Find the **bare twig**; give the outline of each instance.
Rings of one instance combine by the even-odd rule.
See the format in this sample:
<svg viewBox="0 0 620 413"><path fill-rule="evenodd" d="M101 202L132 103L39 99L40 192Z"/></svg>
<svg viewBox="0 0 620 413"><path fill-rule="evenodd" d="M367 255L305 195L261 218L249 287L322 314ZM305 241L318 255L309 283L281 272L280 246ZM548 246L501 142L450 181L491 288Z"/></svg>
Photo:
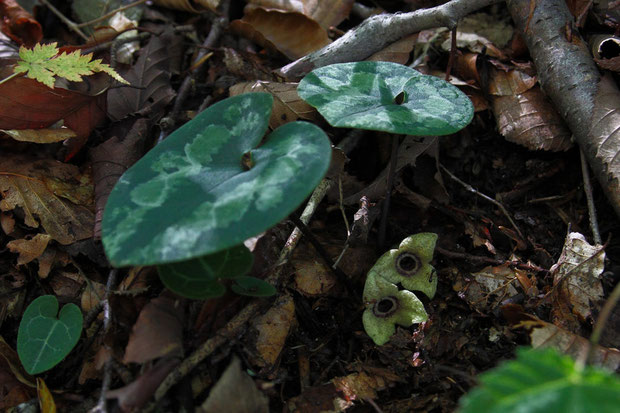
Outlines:
<svg viewBox="0 0 620 413"><path fill-rule="evenodd" d="M594 203L592 187L590 179L589 171L587 161L584 152L580 151L581 164L583 180L584 184L584 191L586 195L587 202L588 208L590 225L593 237L596 244L602 244L602 240L599 229L598 224L596 212L596 208Z"/></svg>
<svg viewBox="0 0 620 413"><path fill-rule="evenodd" d="M457 259L462 259L474 263L481 263L495 265L509 265L509 266L529 271L549 273L549 270L531 263L524 263L519 261L515 261L496 259L488 257L474 255L447 250L437 246L435 249L440 254L446 257Z"/></svg>
<svg viewBox="0 0 620 413"><path fill-rule="evenodd" d="M620 299L620 283L618 283L606 301L595 323L589 342L589 348L586 357L577 360L578 365L584 366L585 364L590 362L593 356L601 336L603 330L613 310Z"/></svg>
<svg viewBox="0 0 620 413"><path fill-rule="evenodd" d="M148 0L137 0L137 1L120 7L105 14L97 18L87 22L80 23L75 25L75 27L80 28L92 25L107 19L117 13L139 5L144 3Z"/></svg>
<svg viewBox="0 0 620 413"><path fill-rule="evenodd" d="M410 13L384 14L372 16L337 40L321 49L303 57L279 69L278 73L283 77L289 79L299 78L316 68L336 63L359 61L363 60L374 53L384 48L389 44L407 35L426 29L444 26L452 29L461 18L479 9L503 0L453 0L433 8L418 10Z"/></svg>
<svg viewBox="0 0 620 413"><path fill-rule="evenodd" d="M39 0L40 3L44 5L64 23L73 31L85 40L88 40L88 36L82 32L75 22L69 19L47 0Z"/></svg>
<svg viewBox="0 0 620 413"><path fill-rule="evenodd" d="M498 207L506 217L511 224L522 240L527 241L527 240L508 212L502 204L494 199L480 192L474 188L470 185L464 182L457 177L453 174L446 168L443 165L439 164L441 169L445 172L455 181L463 186L467 191L471 192L492 203Z"/></svg>

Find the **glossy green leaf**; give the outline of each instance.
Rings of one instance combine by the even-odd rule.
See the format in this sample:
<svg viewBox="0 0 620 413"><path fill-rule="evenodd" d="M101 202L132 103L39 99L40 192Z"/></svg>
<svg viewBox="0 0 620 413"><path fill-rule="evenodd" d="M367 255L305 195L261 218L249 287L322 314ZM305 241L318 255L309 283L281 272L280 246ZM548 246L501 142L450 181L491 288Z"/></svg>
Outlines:
<svg viewBox="0 0 620 413"><path fill-rule="evenodd" d="M365 61L330 65L316 69L303 78L298 87L299 96L318 110L321 114L332 126L364 129L419 136L452 134L468 125L473 116L473 105L470 99L456 87L437 77L424 75L406 66L389 62Z"/></svg>
<svg viewBox="0 0 620 413"><path fill-rule="evenodd" d="M242 276L234 278L234 284L231 285L231 290L237 294L256 297L267 297L275 295L277 292L274 286L263 280L254 277L246 276Z"/></svg>
<svg viewBox="0 0 620 413"><path fill-rule="evenodd" d="M19 326L17 342L17 351L22 364L27 372L34 375L43 372L52 368L64 359L76 345L81 335L83 320L82 314L78 306L71 303L64 305L59 314L59 306L57 298L51 295L46 295L37 298L26 308Z"/></svg>
<svg viewBox="0 0 620 413"><path fill-rule="evenodd" d="M330 141L320 128L307 122L291 122L276 129L259 145L267 128L273 100L271 95L264 93L251 93L231 97L213 105L177 130L148 153L122 176L108 198L102 225L102 239L106 254L114 266L162 264L187 260L227 249L275 225L301 204L325 175L331 159Z"/></svg>
<svg viewBox="0 0 620 413"><path fill-rule="evenodd" d="M192 299L205 299L217 297L223 295L226 289L218 280L222 278L235 278L246 274L251 268L253 261L253 255L244 245L238 246L191 260L157 266L159 276L163 284L170 290L181 296Z"/></svg>
<svg viewBox="0 0 620 413"><path fill-rule="evenodd" d="M515 412L542 413L558 412L569 413L595 412L600 413L617 413L620 406L620 381L619 376L603 369L590 367L580 370L571 358L560 354L555 349L535 350L519 349L517 358L481 375L480 379L481 385L460 399L460 413L511 413Z"/></svg>

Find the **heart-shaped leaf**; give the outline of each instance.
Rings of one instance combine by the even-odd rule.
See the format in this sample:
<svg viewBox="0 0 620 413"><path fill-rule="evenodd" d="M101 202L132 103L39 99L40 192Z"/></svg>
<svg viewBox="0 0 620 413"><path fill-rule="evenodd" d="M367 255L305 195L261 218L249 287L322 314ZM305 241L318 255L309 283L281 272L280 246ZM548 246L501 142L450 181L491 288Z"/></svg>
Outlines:
<svg viewBox="0 0 620 413"><path fill-rule="evenodd" d="M331 158L330 142L324 132L316 126L305 122L292 122L278 128L257 148L267 128L273 97L264 93L251 93L231 97L215 104L179 129L148 153L122 176L108 198L102 225L102 241L109 260L116 266L161 264L186 260L230 248L276 224L296 208L318 184L326 172Z"/></svg>
<svg viewBox="0 0 620 413"><path fill-rule="evenodd" d="M184 297L192 299L206 299L220 296L224 294L225 288L218 280L222 278L234 278L246 274L251 268L253 261L253 255L245 246L241 245L195 259L176 263L161 265L157 266L160 279L165 286L172 291Z"/></svg>
<svg viewBox="0 0 620 413"><path fill-rule="evenodd" d="M298 87L299 96L317 109L332 126L364 129L419 136L452 134L469 124L473 116L473 106L469 98L457 88L449 83L436 77L424 75L406 66L390 62L363 61L350 63L334 64L316 69L303 78Z"/></svg>
<svg viewBox="0 0 620 413"><path fill-rule="evenodd" d="M18 329L17 349L19 357L26 371L30 374L37 374L52 368L66 357L77 343L81 334L83 320L81 311L77 305L71 303L66 304L58 314L59 305L55 296L47 295L36 298L26 309Z"/></svg>

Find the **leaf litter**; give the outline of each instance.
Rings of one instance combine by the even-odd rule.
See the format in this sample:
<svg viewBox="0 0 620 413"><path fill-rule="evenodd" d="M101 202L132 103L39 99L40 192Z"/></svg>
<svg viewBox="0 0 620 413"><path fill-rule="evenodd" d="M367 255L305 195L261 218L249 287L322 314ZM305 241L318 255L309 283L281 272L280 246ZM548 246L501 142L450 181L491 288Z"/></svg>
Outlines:
<svg viewBox="0 0 620 413"><path fill-rule="evenodd" d="M363 20L350 1L256 1L246 11L236 10L234 28L219 44L206 46L214 55L194 65L191 55L214 24L211 15L191 15L200 10L215 10L220 1L197 2L161 0L146 8L142 22L149 33L133 63L114 66L133 85L113 88L97 77L51 90L49 74L37 72L48 86L22 76L0 85L0 128L11 131L13 138L0 140L1 240L8 247L0 251L0 335L0 378L3 410L36 397L35 381L22 371L15 354L16 328L27 305L37 296L54 293L64 302L80 303L84 315L92 314L75 351L43 377L59 410L78 411L84 399L97 399L106 373L112 378L106 397L123 411L145 408L156 397L163 411L176 411L180 399L170 392L162 398L156 393L171 371L198 351L211 351L210 356L186 375L194 380L190 403L200 411L215 411L213 406L241 406L250 400L256 411L344 411L378 406L384 411L454 411L460 396L472 386L471 378L513 355L517 344L530 343L535 347L552 346L578 358L586 350L589 334L616 279L618 243L613 235L604 246L591 244L577 150L570 147L569 133L550 103L542 98L532 66L515 36L505 45L510 26L507 16L492 10L468 20L457 37L457 47L474 57L453 67L458 86L475 102L475 122L457 135L438 138L430 151L425 138L406 137L400 142L396 184L387 228L392 246L411 234L428 231L440 234L434 261L439 281L436 298L424 302L430 321L407 328L399 327L387 345L377 347L363 331L361 296L366 274L383 252L377 249L375 220L366 219L363 246L351 241L342 214L352 221L364 196L368 215L382 205L390 140L369 131L356 135L329 127L296 94L295 82L282 83L271 71L331 42ZM207 95L207 106L230 95L258 90L275 96L271 128L299 119L321 126L348 159L309 227L326 252L320 252L304 240L282 268L287 275L278 286L279 297L254 301L229 294L204 304L167 294L152 268L119 269L119 286L110 291L111 330L104 330L102 309L109 269L92 229L102 215L107 196L117 178L150 148L171 117L179 125L193 116ZM376 59L409 64L426 74L445 68L450 42L448 31L426 30L373 53ZM617 151L613 144L615 120L610 89L601 86L594 113L597 128L592 132L613 176ZM251 276L270 275L292 226L285 220L261 236ZM617 369L618 317L612 314L605 336L594 351L594 361ZM491 199L497 194L525 236L525 241L510 232L512 226L497 209L443 174L438 163ZM618 231L618 219L602 192L616 190L611 186L594 191L604 238ZM26 32L19 32L13 8L2 31L32 47L41 42L35 18L29 17ZM77 75L88 66L70 50L57 74ZM248 302L260 309L247 324L233 324ZM182 57L182 70L172 70L171 37L184 39L174 55ZM78 138L42 130L62 121ZM183 93L180 85L189 72L201 67L205 69ZM392 11L403 11L417 2L376 2ZM348 282L336 276L321 254L338 263ZM45 38L58 37L58 27L43 27ZM96 50L93 57L109 63L107 51ZM75 156L71 162L60 162L68 152ZM105 373L111 359L119 368ZM564 237L568 229L585 235ZM67 139L68 148L52 142ZM56 389L80 395L74 399ZM82 41L70 33L72 45ZM51 401L44 391L38 399Z"/></svg>

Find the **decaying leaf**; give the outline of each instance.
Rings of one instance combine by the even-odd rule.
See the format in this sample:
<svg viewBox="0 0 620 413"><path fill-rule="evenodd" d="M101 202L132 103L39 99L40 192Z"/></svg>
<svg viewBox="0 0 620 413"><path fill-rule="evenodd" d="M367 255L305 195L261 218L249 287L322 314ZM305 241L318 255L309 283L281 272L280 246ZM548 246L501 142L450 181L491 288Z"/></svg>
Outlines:
<svg viewBox="0 0 620 413"><path fill-rule="evenodd" d="M269 400L265 394L258 390L254 382L246 372L242 371L240 362L238 358L234 358L224 372L218 381L211 390L207 399L196 412L201 413L216 413L225 412L248 413L269 413Z"/></svg>
<svg viewBox="0 0 620 413"><path fill-rule="evenodd" d="M600 277L604 269L605 254L602 245L592 245L588 243L583 235L579 233L568 233L562 253L558 261L550 270L554 276L555 299L571 308L573 313L583 322L592 316L592 307L599 306L603 296L603 292ZM556 304L554 308L556 317L563 317Z"/></svg>
<svg viewBox="0 0 620 413"><path fill-rule="evenodd" d="M31 239L24 239L14 240L7 243L7 246L11 252L20 254L17 260L17 265L22 265L28 263L41 256L45 250L51 238L49 234L37 234Z"/></svg>
<svg viewBox="0 0 620 413"><path fill-rule="evenodd" d="M111 89L108 93L108 113L112 120L119 120L127 116L134 114L146 115L150 117L157 117L159 113L174 97L175 93L170 84L169 61L170 57L169 46L173 41L173 34L170 30L159 36L153 36L146 46L141 50L139 58L131 68L122 74L134 87L124 87Z"/></svg>
<svg viewBox="0 0 620 413"><path fill-rule="evenodd" d="M370 61L388 61L405 65L410 60L412 52L415 46L419 33L414 33L405 37L404 37L389 45L382 50L375 53L366 59Z"/></svg>
<svg viewBox="0 0 620 413"><path fill-rule="evenodd" d="M255 346L257 352L254 363L262 367L269 367L275 364L282 350L288 335L295 321L295 307L293 299L290 295L284 295L263 315L256 318L252 324L258 335L256 339Z"/></svg>
<svg viewBox="0 0 620 413"><path fill-rule="evenodd" d="M523 312L520 306L514 305L507 305L502 307L502 311L504 315L510 322L514 328L522 328L528 331L531 341L531 345L535 348L543 348L552 347L562 352L575 358L582 357L589 349L590 345L587 339L555 325L541 320L534 316ZM591 363L595 365L607 367L612 370L616 370L620 365L620 353L617 349L609 348L598 345L594 349L592 356Z"/></svg>
<svg viewBox="0 0 620 413"><path fill-rule="evenodd" d="M263 7L267 9L272 8L288 11L296 12L304 14L318 23L326 30L336 26L344 20L349 14L355 0L331 0L327 1L315 0L250 0L250 4Z"/></svg>
<svg viewBox="0 0 620 413"><path fill-rule="evenodd" d="M256 81L254 82L246 82L233 85L230 89L230 96L246 93L255 92L267 92L273 95L274 99L272 111L269 123L270 128L274 129L286 123L300 119L311 121L318 121L320 117L314 108L298 97L297 90L297 83L283 83L263 81Z"/></svg>
<svg viewBox="0 0 620 413"><path fill-rule="evenodd" d="M230 28L237 33L251 40L257 44L272 51L279 51L293 61L330 43L327 33L318 23L302 14L294 12L284 12L277 10L266 10L259 7L246 12L242 20L235 20L230 24Z"/></svg>
<svg viewBox="0 0 620 413"><path fill-rule="evenodd" d="M161 295L148 303L142 310L132 330L123 360L124 363L142 363L166 356L181 356L183 352L183 311L179 303L173 298Z"/></svg>
<svg viewBox="0 0 620 413"><path fill-rule="evenodd" d="M16 0L4 0L0 2L0 27L5 34L18 44L23 44L30 48L42 39L43 35L41 25L36 21L32 15L22 8Z"/></svg>
<svg viewBox="0 0 620 413"><path fill-rule="evenodd" d="M515 271L522 271L511 268L507 265L501 265L495 267L489 266L476 273L471 273L471 280L465 284L463 280L454 284L453 288L457 291L463 294L467 302L474 308L483 309L495 308L500 302L517 294L517 287L518 283Z"/></svg>
<svg viewBox="0 0 620 413"><path fill-rule="evenodd" d="M0 162L0 188L3 198L0 202L0 209L7 211L19 208L23 211L25 224L36 229L41 224L47 233L55 240L61 244L66 245L92 236L92 230L94 222L94 214L88 209L58 196L47 183L50 178L56 178L73 186L75 190L79 192L81 174L77 167L48 159L36 160L15 156L3 158Z"/></svg>
<svg viewBox="0 0 620 413"><path fill-rule="evenodd" d="M43 129L32 129L10 130L1 130L6 134L17 141L26 142L38 143L42 144L47 143L61 142L67 139L77 137L76 133L70 129L66 128L47 128Z"/></svg>

